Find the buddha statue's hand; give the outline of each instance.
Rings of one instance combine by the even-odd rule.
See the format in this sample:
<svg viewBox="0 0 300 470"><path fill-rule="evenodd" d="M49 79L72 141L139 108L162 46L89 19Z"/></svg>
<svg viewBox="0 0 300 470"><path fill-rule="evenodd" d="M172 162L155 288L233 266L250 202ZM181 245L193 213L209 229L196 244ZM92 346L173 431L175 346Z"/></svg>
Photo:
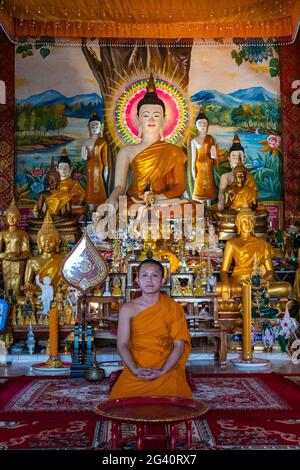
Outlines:
<svg viewBox="0 0 300 470"><path fill-rule="evenodd" d="M223 281L222 284L222 300L224 301L228 301L231 297L231 290L229 282Z"/></svg>
<svg viewBox="0 0 300 470"><path fill-rule="evenodd" d="M210 151L211 149L211 158L216 159L217 159L217 150L215 145L212 145Z"/></svg>

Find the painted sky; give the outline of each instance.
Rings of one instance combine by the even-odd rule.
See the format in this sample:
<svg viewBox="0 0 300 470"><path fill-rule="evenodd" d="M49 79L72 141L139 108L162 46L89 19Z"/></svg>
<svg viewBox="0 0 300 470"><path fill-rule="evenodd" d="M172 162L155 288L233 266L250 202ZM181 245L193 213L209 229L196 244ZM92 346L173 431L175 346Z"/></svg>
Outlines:
<svg viewBox="0 0 300 470"><path fill-rule="evenodd" d="M268 69L268 61L256 64L251 64L245 61L239 68L231 56L231 51L236 48L233 46L227 47L223 46L219 47L212 46L200 47L194 46L192 51L189 84L189 92L190 96L202 90L213 89L225 93L230 93L240 89L256 86L261 86L274 93L279 96L280 92L280 82L279 77L271 78Z"/></svg>

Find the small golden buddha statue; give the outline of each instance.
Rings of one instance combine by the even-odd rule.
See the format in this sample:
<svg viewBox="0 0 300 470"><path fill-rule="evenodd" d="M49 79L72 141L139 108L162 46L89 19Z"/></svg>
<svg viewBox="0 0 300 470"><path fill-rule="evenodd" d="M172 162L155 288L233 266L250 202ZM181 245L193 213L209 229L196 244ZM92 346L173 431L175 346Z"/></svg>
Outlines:
<svg viewBox="0 0 300 470"><path fill-rule="evenodd" d="M183 294L180 283L179 279L176 276L172 285L171 295L174 296L181 296Z"/></svg>
<svg viewBox="0 0 300 470"><path fill-rule="evenodd" d="M234 179L233 183L228 186L225 191L224 208L236 211L242 207L248 205L251 210L255 210L257 206L257 192L251 187L246 185L246 181L247 171L243 164L240 161L239 164L234 168L233 173Z"/></svg>
<svg viewBox="0 0 300 470"><path fill-rule="evenodd" d="M234 297L241 297L242 293L242 285L244 281L248 282L253 269L255 260L257 260L257 265L263 273L263 280L269 282L269 292L270 296L277 296L283 298L289 297L291 290L291 285L286 282L277 282L274 278L274 270L272 264L273 249L267 241L254 235L255 214L247 207L240 210L236 217L236 225L238 236L226 242L221 269L221 281L217 285L217 293L224 301ZM229 277L229 270L233 260L235 264L231 277Z"/></svg>
<svg viewBox="0 0 300 470"><path fill-rule="evenodd" d="M203 288L201 279L199 275L198 273L194 281L194 283L193 292L195 296L203 296L205 293L204 288Z"/></svg>
<svg viewBox="0 0 300 470"><path fill-rule="evenodd" d="M60 180L59 182L58 189L68 194L71 198L71 212L75 214L82 215L85 211L83 205L82 206L85 196L85 191L79 182L72 178L73 167L69 158L68 153L66 147L62 152L60 157L58 161L57 170L60 176ZM94 176L97 177L96 173Z"/></svg>
<svg viewBox="0 0 300 470"><path fill-rule="evenodd" d="M6 292L10 289L14 295L19 295L24 276L26 259L30 256L30 247L28 234L22 229L18 227L20 220L20 214L14 198L13 199L6 215L6 222L8 228L0 233L0 258L2 261L2 269L4 284L4 288Z"/></svg>
<svg viewBox="0 0 300 470"><path fill-rule="evenodd" d="M72 243L77 242L81 235L81 233L76 216L71 213L72 194L66 190L60 189L60 173L55 168L52 156L51 168L46 175L46 185L47 189L39 193L36 206L33 211L35 216L28 219L28 232L32 240L36 241L38 231L42 225L47 212L50 214L57 229L60 233L62 238Z"/></svg>
<svg viewBox="0 0 300 470"><path fill-rule="evenodd" d="M34 282L35 276L38 274L42 282L45 276L49 276L51 280L51 283L55 289L60 282L63 282L60 274L60 267L64 259L64 255L59 254L59 248L61 240L60 234L56 228L49 212L47 213L42 226L39 231L37 237L37 243L40 254L39 256L32 257L27 261L25 273L25 285Z"/></svg>
<svg viewBox="0 0 300 470"><path fill-rule="evenodd" d="M112 296L122 296L121 283L121 281L119 277L117 276L115 276L112 283L112 292L111 290Z"/></svg>
<svg viewBox="0 0 300 470"><path fill-rule="evenodd" d="M220 179L218 210L213 214L217 222L218 235L220 240L227 240L235 236L236 232L235 220L236 214L242 207L248 204L252 210L255 210L255 234L263 237L267 229L267 221L268 213L263 206L258 206L257 195L258 190L253 175L247 171L243 164L245 160L244 149L237 134L235 134L232 145L229 151L229 160L232 170L222 175Z"/></svg>

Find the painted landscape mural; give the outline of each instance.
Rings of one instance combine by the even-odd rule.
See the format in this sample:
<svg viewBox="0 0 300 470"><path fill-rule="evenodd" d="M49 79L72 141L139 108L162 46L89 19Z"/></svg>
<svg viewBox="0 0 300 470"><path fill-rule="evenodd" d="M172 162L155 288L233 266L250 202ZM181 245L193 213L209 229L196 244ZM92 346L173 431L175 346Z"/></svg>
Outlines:
<svg viewBox="0 0 300 470"><path fill-rule="evenodd" d="M213 172L217 188L221 174L230 169L227 157L234 133L238 133L246 155L246 167L254 176L259 189L260 201L279 204L282 200L282 157L280 143L280 113L278 63L278 57L276 49L271 46L251 48L239 44L236 49L229 46L202 47L193 47L189 75L189 93L191 103L197 107L201 105L209 120L209 133L215 138L218 149L218 163ZM44 178L53 156L57 160L65 147L73 163L74 171L73 175L85 188L85 163L81 160L80 149L88 134L87 129L88 120L95 109L102 117L104 106L99 87L81 49L77 47L58 48L53 45L45 57L35 51L31 55L16 53L16 128L17 162L16 190L20 206L31 208L39 193L44 187ZM95 47L95 55L99 53Z"/></svg>

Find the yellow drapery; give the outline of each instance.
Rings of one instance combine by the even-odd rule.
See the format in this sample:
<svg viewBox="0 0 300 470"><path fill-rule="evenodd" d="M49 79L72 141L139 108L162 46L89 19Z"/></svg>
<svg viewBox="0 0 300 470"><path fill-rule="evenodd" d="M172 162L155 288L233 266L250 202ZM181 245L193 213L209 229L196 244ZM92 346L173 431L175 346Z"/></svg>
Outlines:
<svg viewBox="0 0 300 470"><path fill-rule="evenodd" d="M163 0L141 1L129 0L88 0L75 0L54 0L50 2L46 0L5 0L0 14L0 18L2 23L12 36L40 36L76 38L80 37L119 38L194 38L265 37L292 36L295 32L299 21L300 5L300 0L291 0L287 2L275 2L271 0L201 0Z"/></svg>

